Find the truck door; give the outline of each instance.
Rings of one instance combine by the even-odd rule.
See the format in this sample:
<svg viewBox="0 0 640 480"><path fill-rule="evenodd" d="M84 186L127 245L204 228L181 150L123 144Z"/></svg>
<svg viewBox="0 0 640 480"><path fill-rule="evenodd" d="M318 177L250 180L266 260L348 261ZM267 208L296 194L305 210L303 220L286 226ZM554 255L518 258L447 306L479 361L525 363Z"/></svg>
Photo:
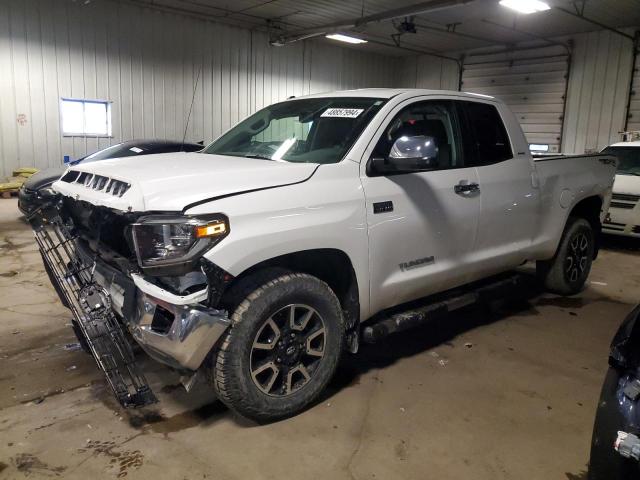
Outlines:
<svg viewBox="0 0 640 480"><path fill-rule="evenodd" d="M539 200L538 189L534 187L533 171L527 143L513 114L502 104L477 101L461 101L456 103L460 109L459 114L463 119L463 138L472 140L472 144L467 149L474 155L469 159L477 168L481 209L473 262L476 270L488 275L515 267L527 259L534 233L540 226L537 212ZM505 128L505 119L509 129Z"/></svg>
<svg viewBox="0 0 640 480"><path fill-rule="evenodd" d="M480 200L476 190L478 181L475 167L466 165L466 157L460 137L460 123L454 102L450 100L410 100L400 104L389 116L390 121L382 125L365 154L362 171L362 183L365 191L369 245L371 313L464 283L469 276L469 260L473 254L480 209ZM387 158L396 140L417 136L427 137L437 143L437 164L429 171L383 175L373 171L371 158Z"/></svg>

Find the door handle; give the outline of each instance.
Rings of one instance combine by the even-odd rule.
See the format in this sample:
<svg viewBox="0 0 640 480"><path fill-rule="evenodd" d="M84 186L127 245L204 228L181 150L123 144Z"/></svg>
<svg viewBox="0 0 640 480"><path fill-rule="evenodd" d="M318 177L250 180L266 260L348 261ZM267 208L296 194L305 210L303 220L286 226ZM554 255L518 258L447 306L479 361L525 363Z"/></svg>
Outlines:
<svg viewBox="0 0 640 480"><path fill-rule="evenodd" d="M475 192L480 190L479 185L480 184L475 183L472 183L468 184L458 184L454 186L454 192L457 194L467 194L465 193Z"/></svg>

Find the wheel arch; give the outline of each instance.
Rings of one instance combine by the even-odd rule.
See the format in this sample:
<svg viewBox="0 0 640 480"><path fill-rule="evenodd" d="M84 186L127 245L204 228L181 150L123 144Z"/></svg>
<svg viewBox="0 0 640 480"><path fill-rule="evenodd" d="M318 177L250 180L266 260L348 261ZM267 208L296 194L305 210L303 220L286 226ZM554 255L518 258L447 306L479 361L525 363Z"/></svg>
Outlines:
<svg viewBox="0 0 640 480"><path fill-rule="evenodd" d="M582 199L574 205L569 214L567 220L572 217L583 218L589 222L594 232L594 254L593 259L597 258L600 245L600 238L602 226L600 221L603 203L603 199L599 195L594 195Z"/></svg>
<svg viewBox="0 0 640 480"><path fill-rule="evenodd" d="M285 271L303 273L315 276L326 283L337 296L344 314L346 330L351 331L357 327L360 319L359 284L352 261L344 251L332 248L320 248L289 253L264 260L252 266L236 276L228 286L227 291L234 292L234 286L240 284L244 279L258 275L265 275L267 279L270 271L272 276ZM229 302L224 294L222 298L222 303Z"/></svg>

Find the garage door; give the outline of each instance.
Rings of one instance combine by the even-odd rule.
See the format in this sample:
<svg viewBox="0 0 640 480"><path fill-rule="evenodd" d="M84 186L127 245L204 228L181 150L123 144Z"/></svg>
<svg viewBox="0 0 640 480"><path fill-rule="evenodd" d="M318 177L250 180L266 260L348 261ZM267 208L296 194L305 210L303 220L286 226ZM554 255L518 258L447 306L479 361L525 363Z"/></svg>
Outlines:
<svg viewBox="0 0 640 480"><path fill-rule="evenodd" d="M640 131L640 50L637 50L634 66L633 77L630 94L629 111L629 116L627 124L627 130L632 131Z"/></svg>
<svg viewBox="0 0 640 480"><path fill-rule="evenodd" d="M507 103L516 115L530 144L540 145L552 152L558 152L561 141L566 90L568 74L569 56L566 50L561 46L548 47L484 55L474 55L466 58L463 66L462 91L491 95L501 99Z"/></svg>

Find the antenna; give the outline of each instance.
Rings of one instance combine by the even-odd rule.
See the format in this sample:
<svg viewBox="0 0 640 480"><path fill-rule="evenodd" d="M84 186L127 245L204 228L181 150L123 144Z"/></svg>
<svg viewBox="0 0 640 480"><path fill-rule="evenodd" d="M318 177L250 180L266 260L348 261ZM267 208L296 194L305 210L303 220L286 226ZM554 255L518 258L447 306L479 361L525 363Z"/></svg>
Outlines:
<svg viewBox="0 0 640 480"><path fill-rule="evenodd" d="M181 151L184 150L184 145L188 128L189 123L195 98L195 96L199 80L200 75L202 70L202 63L201 63L196 79L194 86L190 107L186 123L181 146Z"/></svg>

